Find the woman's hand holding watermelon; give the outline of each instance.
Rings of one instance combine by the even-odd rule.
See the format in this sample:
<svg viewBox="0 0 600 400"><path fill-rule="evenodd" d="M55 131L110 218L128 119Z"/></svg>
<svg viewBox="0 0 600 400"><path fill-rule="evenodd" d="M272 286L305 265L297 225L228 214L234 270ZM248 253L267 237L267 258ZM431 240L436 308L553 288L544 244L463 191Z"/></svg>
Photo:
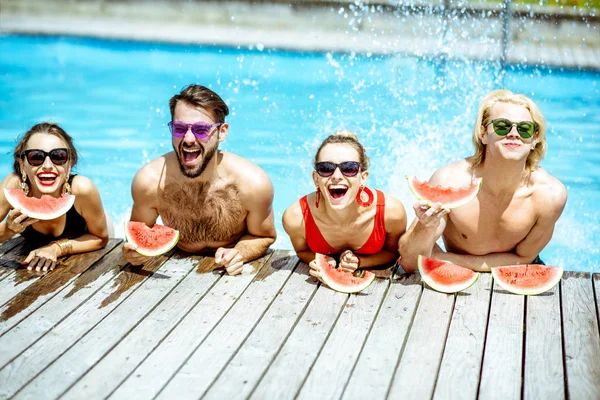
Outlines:
<svg viewBox="0 0 600 400"><path fill-rule="evenodd" d="M317 259L315 259L309 263L310 271L309 269L309 274L317 279L322 282L322 278L323 276L322 270L318 263ZM335 268L337 264L334 258L333 258L329 256L323 255L326 259L329 264Z"/></svg>
<svg viewBox="0 0 600 400"><path fill-rule="evenodd" d="M28 264L27 270L31 270L42 271L44 272L53 270L56 266L57 262L57 258L61 256L62 251L59 245L55 243L53 243L46 246L37 249L30 252L26 259L23 262L23 264Z"/></svg>
<svg viewBox="0 0 600 400"><path fill-rule="evenodd" d="M30 218L25 214L24 214L18 209L13 209L7 214L6 223L6 227L15 234L23 232L27 226L31 225L39 221L38 219Z"/></svg>
<svg viewBox="0 0 600 400"><path fill-rule="evenodd" d="M346 250L341 254L339 268L346 272L352 273L359 268L360 261L358 257L350 250Z"/></svg>

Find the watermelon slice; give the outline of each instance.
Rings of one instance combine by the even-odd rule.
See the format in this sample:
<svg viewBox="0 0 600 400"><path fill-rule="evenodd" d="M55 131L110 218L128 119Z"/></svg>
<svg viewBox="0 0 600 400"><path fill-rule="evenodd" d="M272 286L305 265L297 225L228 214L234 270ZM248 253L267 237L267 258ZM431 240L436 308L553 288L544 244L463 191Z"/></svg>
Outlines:
<svg viewBox="0 0 600 400"><path fill-rule="evenodd" d="M455 293L466 289L475 283L479 277L479 273L467 268L445 261L430 258L418 255L418 268L421 275L421 279L433 289L440 292L447 293Z"/></svg>
<svg viewBox="0 0 600 400"><path fill-rule="evenodd" d="M418 200L426 200L429 206L439 202L445 207L450 209L459 207L467 203L477 196L482 183L482 178L477 178L472 181L470 186L461 188L457 188L438 186L431 186L426 182L421 182L414 176L406 176L410 190Z"/></svg>
<svg viewBox="0 0 600 400"><path fill-rule="evenodd" d="M494 267L491 269L492 275L496 283L503 288L511 293L523 295L536 295L547 291L553 288L561 279L563 272L563 267L537 265L518 265Z"/></svg>
<svg viewBox="0 0 600 400"><path fill-rule="evenodd" d="M363 275L358 276L348 272L343 271L341 268L336 268L327 262L326 256L316 253L316 260L322 271L322 280L327 286L336 291L344 293L354 293L362 291L370 285L375 280L375 274L369 271L363 270L357 271Z"/></svg>
<svg viewBox="0 0 600 400"><path fill-rule="evenodd" d="M75 196L70 194L62 194L60 198L56 198L49 195L44 195L40 198L33 197L29 197L24 193L22 189L16 188L4 188L4 194L6 199L13 208L19 208L21 212L31 218L42 220L52 220L57 218L66 213L73 205L75 201Z"/></svg>
<svg viewBox="0 0 600 400"><path fill-rule="evenodd" d="M127 221L125 232L127 241L137 245L137 252L146 256L155 256L163 254L172 249L177 243L179 239L179 231L173 229L156 223L151 229L144 222Z"/></svg>

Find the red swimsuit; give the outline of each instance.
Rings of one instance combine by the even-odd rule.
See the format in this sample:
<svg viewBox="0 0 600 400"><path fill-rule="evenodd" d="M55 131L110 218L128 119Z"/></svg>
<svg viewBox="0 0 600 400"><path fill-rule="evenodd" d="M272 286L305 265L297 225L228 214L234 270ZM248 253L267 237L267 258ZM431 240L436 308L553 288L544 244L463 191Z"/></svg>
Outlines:
<svg viewBox="0 0 600 400"><path fill-rule="evenodd" d="M361 254L366 255L379 253L384 246L386 235L384 222L385 202L385 198L383 192L377 190L377 200L375 220L373 230L370 236L361 248L353 252L357 254ZM324 254L334 254L342 252L330 246L322 235L313 218L309 208L306 195L299 200L303 214L305 226L305 233L308 246L312 252Z"/></svg>

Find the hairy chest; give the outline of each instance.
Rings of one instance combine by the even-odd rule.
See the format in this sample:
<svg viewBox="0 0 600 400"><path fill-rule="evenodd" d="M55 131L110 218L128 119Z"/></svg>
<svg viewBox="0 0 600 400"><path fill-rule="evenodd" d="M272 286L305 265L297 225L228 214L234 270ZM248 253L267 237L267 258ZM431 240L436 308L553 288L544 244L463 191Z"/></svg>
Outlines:
<svg viewBox="0 0 600 400"><path fill-rule="evenodd" d="M165 224L180 231L180 236L183 243L195 244L228 242L240 236L245 232L245 213L239 189L234 183L222 183L216 184L199 183L183 185L169 181L159 193L159 200L158 211Z"/></svg>

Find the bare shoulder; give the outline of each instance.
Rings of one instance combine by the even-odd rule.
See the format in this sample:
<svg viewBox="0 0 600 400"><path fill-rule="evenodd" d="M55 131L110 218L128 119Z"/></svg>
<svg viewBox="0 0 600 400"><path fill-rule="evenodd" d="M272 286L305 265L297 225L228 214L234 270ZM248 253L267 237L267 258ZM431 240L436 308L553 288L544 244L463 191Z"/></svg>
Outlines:
<svg viewBox="0 0 600 400"><path fill-rule="evenodd" d="M262 198L270 203L274 195L274 191L271 179L262 168L248 160L235 154L228 152L222 152L223 156L222 162L226 172L229 177L233 177L238 186L241 193L245 196Z"/></svg>
<svg viewBox="0 0 600 400"><path fill-rule="evenodd" d="M4 194L4 188L18 188L21 181L19 177L15 173L11 173L4 178L0 184L0 207L8 207L8 202Z"/></svg>
<svg viewBox="0 0 600 400"><path fill-rule="evenodd" d="M388 194L384 194L385 196L385 219L386 223L391 223L398 224L396 223L406 222L406 214L404 206L400 200Z"/></svg>
<svg viewBox="0 0 600 400"><path fill-rule="evenodd" d="M293 203L284 211L282 219L283 226L286 231L290 236L299 234L304 232L303 223L303 215L299 200Z"/></svg>
<svg viewBox="0 0 600 400"><path fill-rule="evenodd" d="M97 194L98 190L94 183L87 177L82 175L78 175L73 178L71 186L71 190L74 195L79 198L89 198L89 197Z"/></svg>
<svg viewBox="0 0 600 400"><path fill-rule="evenodd" d="M18 188L21 182L21 179L13 172L8 175L4 178L0 184L0 189L9 188ZM2 195L3 197L3 192Z"/></svg>
<svg viewBox="0 0 600 400"><path fill-rule="evenodd" d="M150 162L142 167L135 175L132 184L132 191L135 200L135 195L153 195L157 192L160 182L161 177L165 168L166 163L170 153L168 153Z"/></svg>
<svg viewBox="0 0 600 400"><path fill-rule="evenodd" d="M467 186L471 183L472 177L472 173L471 164L465 159L463 159L440 168L432 176L428 182L432 185L438 185L450 187L460 187Z"/></svg>
<svg viewBox="0 0 600 400"><path fill-rule="evenodd" d="M539 168L531 174L531 180L534 187L534 197L539 208L547 211L562 212L567 200L567 190L563 183L546 171L541 168Z"/></svg>

